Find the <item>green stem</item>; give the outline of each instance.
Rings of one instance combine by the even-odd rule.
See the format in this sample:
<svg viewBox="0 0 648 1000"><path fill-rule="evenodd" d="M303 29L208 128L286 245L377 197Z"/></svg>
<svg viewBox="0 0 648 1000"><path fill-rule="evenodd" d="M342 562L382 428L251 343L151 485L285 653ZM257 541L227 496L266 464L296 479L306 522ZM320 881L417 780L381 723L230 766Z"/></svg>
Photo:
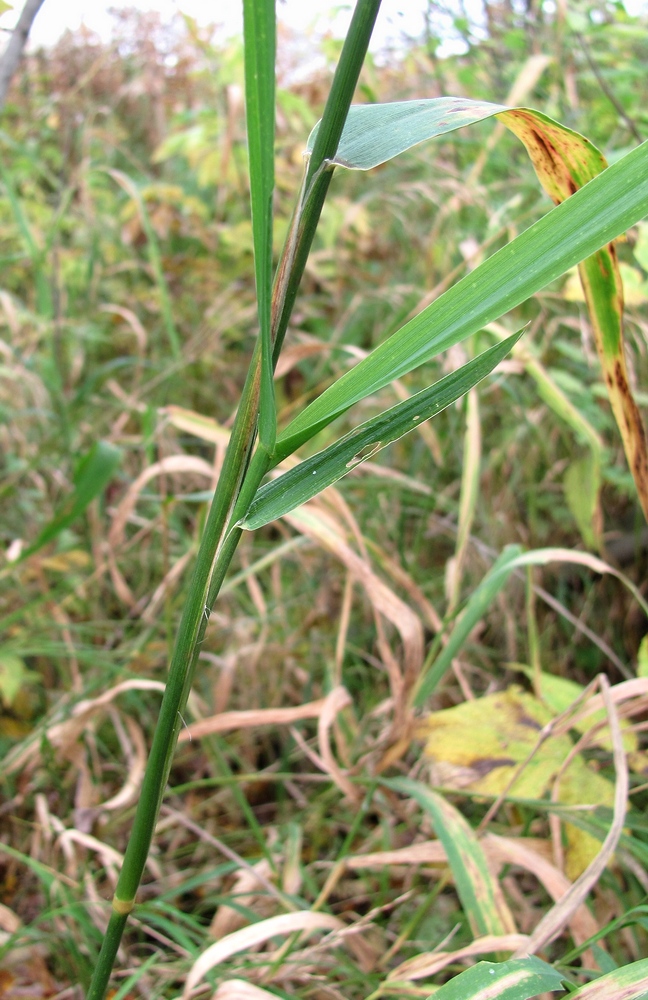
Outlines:
<svg viewBox="0 0 648 1000"><path fill-rule="evenodd" d="M290 266L283 276L281 264L277 272L278 280L284 277L285 283L280 299L274 349L275 363L281 348L332 176L333 166L327 163L335 156L353 97L380 6L381 0L358 0L346 38L308 165L303 190L305 194L304 204L298 208L296 222L298 228L291 255Z"/></svg>
<svg viewBox="0 0 648 1000"><path fill-rule="evenodd" d="M263 447L251 455L256 437L260 395L261 353L260 342L256 343L221 473L207 520L179 627L166 686L131 833L113 901L113 910L86 1000L103 1000L129 912L133 908L151 843L199 653L211 611L242 533L236 524L243 515L273 460ZM336 72L306 177L306 198L300 204L280 262L273 292L273 314L274 364L278 357L332 173L324 163L335 154L369 42L381 0L358 0Z"/></svg>
<svg viewBox="0 0 648 1000"><path fill-rule="evenodd" d="M214 557L230 519L253 446L259 398L260 351L257 345L251 362L221 474L207 519L186 601L184 605L168 678L132 828L113 902L113 911L87 996L87 1000L103 1000L128 914L133 906L148 855L161 802L170 769L202 639L207 625L210 597L217 595L216 580L222 580L236 547L228 538L216 563Z"/></svg>

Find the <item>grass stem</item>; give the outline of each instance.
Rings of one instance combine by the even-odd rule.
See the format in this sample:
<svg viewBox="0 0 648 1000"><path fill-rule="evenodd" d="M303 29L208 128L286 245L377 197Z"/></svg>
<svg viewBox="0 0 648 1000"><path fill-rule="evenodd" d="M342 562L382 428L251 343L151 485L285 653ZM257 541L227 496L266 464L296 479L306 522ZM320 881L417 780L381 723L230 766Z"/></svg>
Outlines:
<svg viewBox="0 0 648 1000"><path fill-rule="evenodd" d="M242 533L235 523L245 512L272 460L264 447L252 455L257 432L261 376L261 346L257 340L239 405L223 466L206 523L179 626L167 682L132 829L114 897L113 911L86 1000L103 1000L127 918L134 903L149 852L182 721L208 619ZM322 137L313 152L306 181L324 161L334 155L344 125L380 5L380 0L358 0L333 83L321 125ZM284 253L291 254L285 294L273 298L274 315L272 326L277 358L330 181L330 170L321 171L312 197L307 198L307 212L299 221L297 251L294 255L290 233ZM278 273L286 273L280 262Z"/></svg>

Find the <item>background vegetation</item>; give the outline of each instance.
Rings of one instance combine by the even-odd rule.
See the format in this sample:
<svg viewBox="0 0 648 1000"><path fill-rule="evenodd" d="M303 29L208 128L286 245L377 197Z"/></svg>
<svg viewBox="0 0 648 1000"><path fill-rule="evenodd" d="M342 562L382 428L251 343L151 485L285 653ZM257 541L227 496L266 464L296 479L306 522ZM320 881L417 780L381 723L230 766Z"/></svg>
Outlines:
<svg viewBox="0 0 648 1000"><path fill-rule="evenodd" d="M31 56L10 93L0 132L0 442L2 447L0 738L5 759L0 852L0 988L8 996L81 996L96 959L116 870L126 839L191 562L253 344L256 328L240 43L219 44L188 18L163 26L153 16L122 14L112 43L67 34L54 50ZM422 750L434 718L397 749L390 747L390 674L399 655L415 657L419 633L433 658L456 615L507 543L599 551L646 593L646 534L575 281L569 275L506 317L506 333L531 325L519 351L472 397L362 466L309 508L245 537L206 637L190 709L193 739L181 743L137 914L119 955L124 996L175 996L206 946L236 929L298 907L341 918L347 931L230 956L206 983L244 978L280 995L358 998L377 992L427 996L456 970L476 928L442 856L414 864L414 855L360 857L430 842L431 822L414 799L376 785L377 774L413 775L444 788L474 828L501 787L483 788L449 750L430 761ZM518 140L488 122L426 144L368 174L336 173L276 379L282 421L453 281L544 213L549 206ZM427 36L364 68L358 99L373 102L450 94L532 105L588 136L613 160L648 134L648 23L615 4L519 6L488 4L484 26L453 17L466 54L443 58L438 53L445 12L431 4ZM487 716L516 739L514 713L525 704L537 729L579 691L537 681L541 672L585 686L603 671L613 684L648 670L643 610L620 580L585 566L554 566L515 578L491 601L428 707L438 711L475 701L477 717L460 717L460 744ZM631 804L621 848L593 891L581 930L570 924L543 954L580 983L646 954L646 760L641 751L648 685L632 702ZM324 40L325 69L305 70L302 39L280 39L276 250L283 239L301 176L304 141L321 112L339 44ZM575 878L590 859L592 843L555 826L549 792L540 780L500 808L488 829ZM647 402L648 223L641 223L618 248L626 288L628 360L640 404ZM552 886L510 852L496 864L516 932L528 933L551 907ZM614 777L609 742L588 745L580 778L580 825L598 844L607 829ZM414 392L468 356L472 343L404 378L398 392ZM436 950L451 952L449 961L420 976L401 963ZM229 716L194 726L223 712L293 708L284 716ZM359 407L367 417L395 399L393 386ZM599 930L601 939L583 955L573 949Z"/></svg>

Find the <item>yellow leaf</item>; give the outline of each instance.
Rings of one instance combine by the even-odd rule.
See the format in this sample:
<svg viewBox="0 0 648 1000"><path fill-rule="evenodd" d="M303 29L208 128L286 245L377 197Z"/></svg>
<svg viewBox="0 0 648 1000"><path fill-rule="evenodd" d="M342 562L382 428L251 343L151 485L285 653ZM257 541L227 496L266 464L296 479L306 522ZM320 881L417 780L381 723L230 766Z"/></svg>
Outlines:
<svg viewBox="0 0 648 1000"><path fill-rule="evenodd" d="M563 287L563 298L572 302L585 302L585 297L580 280L577 269L573 268L568 273L567 281Z"/></svg>
<svg viewBox="0 0 648 1000"><path fill-rule="evenodd" d="M22 685L28 678L28 672L22 659L18 656L9 652L0 652L0 700L8 707L12 706Z"/></svg>
<svg viewBox="0 0 648 1000"><path fill-rule="evenodd" d="M637 677L648 677L648 635L645 635L642 640L639 647L637 659Z"/></svg>
<svg viewBox="0 0 648 1000"><path fill-rule="evenodd" d="M583 686L569 679L542 672L540 676L540 692L541 698L554 715L558 715L570 708L582 695L584 690ZM574 722L573 729L581 734L606 721L606 710L602 709L582 720ZM626 752L636 751L638 747L638 737L632 730L630 721L622 720L623 742ZM591 745L612 751L612 744L608 728L605 726L592 735ZM523 670L531 680L531 671Z"/></svg>
<svg viewBox="0 0 648 1000"><path fill-rule="evenodd" d="M624 292L624 298L626 306L640 306L648 303L648 283L644 278L640 270L624 263L620 263L619 268L623 282Z"/></svg>
<svg viewBox="0 0 648 1000"><path fill-rule="evenodd" d="M540 732L552 716L548 709L533 696L512 685L505 691L430 714L422 725L420 734L427 737L426 755L432 760L432 783L457 788L468 788L491 795L498 795L506 788L515 770L528 756L537 743ZM543 745L512 786L511 795L526 798L541 798L572 747L571 740L564 736L552 738Z"/></svg>
<svg viewBox="0 0 648 1000"><path fill-rule="evenodd" d="M614 785L598 773L578 754L560 782L559 801L569 805L600 805L612 807L614 803ZM576 879L591 862L601 849L601 841L574 825L565 823L565 833L567 844L565 855L565 872L571 880Z"/></svg>
<svg viewBox="0 0 648 1000"><path fill-rule="evenodd" d="M432 784L496 796L506 791L513 797L539 799L547 795L572 749L572 741L568 735L551 736L542 743L508 790L508 785L519 767L536 747L542 729L556 713L571 704L580 691L579 686L551 677L548 686L554 696L551 708L515 685L504 691L431 714L422 722L417 734L427 740L425 752L431 761ZM604 778L580 755L576 756L560 779L558 801L575 805L611 805L613 801L613 785ZM571 824L565 824L567 842L566 865L569 877L577 877L600 848L600 842Z"/></svg>
<svg viewBox="0 0 648 1000"><path fill-rule="evenodd" d="M41 559L41 566L52 571L64 573L86 568L91 562L91 556L86 552L79 549L74 549Z"/></svg>

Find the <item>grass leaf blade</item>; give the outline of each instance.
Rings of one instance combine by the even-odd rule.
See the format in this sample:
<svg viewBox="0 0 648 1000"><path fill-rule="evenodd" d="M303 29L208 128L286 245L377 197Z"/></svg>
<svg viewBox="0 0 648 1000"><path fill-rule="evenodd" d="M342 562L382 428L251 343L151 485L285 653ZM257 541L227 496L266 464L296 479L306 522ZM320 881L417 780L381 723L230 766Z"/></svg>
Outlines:
<svg viewBox="0 0 648 1000"><path fill-rule="evenodd" d="M452 97L437 98L379 104L354 105L350 109L333 163L351 169L367 170L386 162L419 143L506 111L506 107L488 102ZM307 152L314 148L320 128L319 122L311 132L307 144Z"/></svg>
<svg viewBox="0 0 648 1000"><path fill-rule="evenodd" d="M452 373L431 386L357 427L332 445L264 486L258 491L242 524L244 528L255 529L274 520L310 499L343 477L353 468L444 409L489 374L506 355L521 335L522 331L489 349L457 371Z"/></svg>
<svg viewBox="0 0 648 1000"><path fill-rule="evenodd" d="M459 811L442 797L421 783L409 778L383 779L387 786L414 799L431 818L437 835L445 850L462 906L475 936L514 933L516 928L498 883L491 873L478 838Z"/></svg>
<svg viewBox="0 0 648 1000"><path fill-rule="evenodd" d="M269 453L274 447L276 432L276 410L274 392L271 334L272 242L272 203L274 187L275 76L276 25L274 0L244 0L243 8L244 18L245 83L251 207L258 313L261 344L261 376L259 430L261 442Z"/></svg>
<svg viewBox="0 0 648 1000"><path fill-rule="evenodd" d="M644 959L619 968L579 988L569 995L576 1000L625 1000L643 1000L648 993L648 959Z"/></svg>
<svg viewBox="0 0 648 1000"><path fill-rule="evenodd" d="M81 460L74 478L74 491L63 501L52 520L43 528L36 539L23 553L21 558L24 559L33 554L51 541L62 531L73 524L76 519L83 513L91 501L100 494L112 478L121 460L121 451L109 442L99 440Z"/></svg>
<svg viewBox="0 0 648 1000"><path fill-rule="evenodd" d="M430 696L448 669L472 630L486 612L518 564L516 561L523 551L519 545L511 545L506 547L478 586L473 591L464 609L456 620L455 625L446 645L428 669L424 670L419 680L415 703L418 707Z"/></svg>
<svg viewBox="0 0 648 1000"><path fill-rule="evenodd" d="M563 990L563 977L548 964L534 957L497 963L481 962L459 974L435 991L434 996L435 1000L494 1000L525 1000L543 993Z"/></svg>
<svg viewBox="0 0 648 1000"><path fill-rule="evenodd" d="M283 459L352 405L470 335L519 304L576 264L613 240L648 213L648 141L622 158L476 268L393 335L307 407L277 439L277 460Z"/></svg>

